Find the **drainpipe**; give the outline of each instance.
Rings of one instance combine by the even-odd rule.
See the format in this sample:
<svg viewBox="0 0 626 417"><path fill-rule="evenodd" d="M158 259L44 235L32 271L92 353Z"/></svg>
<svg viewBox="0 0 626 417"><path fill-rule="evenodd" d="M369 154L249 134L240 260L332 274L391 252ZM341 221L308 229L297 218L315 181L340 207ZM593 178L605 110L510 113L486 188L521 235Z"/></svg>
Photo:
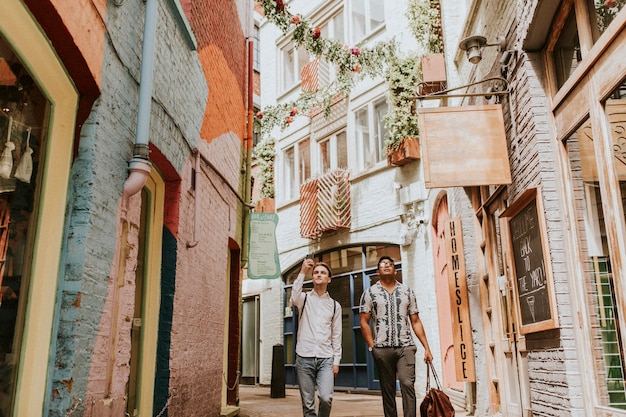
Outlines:
<svg viewBox="0 0 626 417"><path fill-rule="evenodd" d="M244 190L244 202L243 229L241 257L241 266L244 267L248 261L248 244L249 222L251 207L249 203L251 199L251 167L253 140L253 61L253 41L248 39L248 96L247 103L248 107L247 130L247 134L244 142L246 163L245 169Z"/></svg>
<svg viewBox="0 0 626 417"><path fill-rule="evenodd" d="M129 163L129 176L125 182L123 196L127 198L135 194L143 188L151 170L151 163L149 159L149 150L148 143L151 107L156 29L158 0L146 0L142 53L140 72L139 99L137 114L137 125L135 142L133 150L133 157Z"/></svg>
<svg viewBox="0 0 626 417"><path fill-rule="evenodd" d="M195 192L194 205L194 222L193 237L193 241L185 243L188 249L196 247L199 243L198 238L200 234L199 229L199 224L200 202L200 189L199 185L200 159L201 158L199 149L195 148L194 151L195 155L194 174L194 188Z"/></svg>

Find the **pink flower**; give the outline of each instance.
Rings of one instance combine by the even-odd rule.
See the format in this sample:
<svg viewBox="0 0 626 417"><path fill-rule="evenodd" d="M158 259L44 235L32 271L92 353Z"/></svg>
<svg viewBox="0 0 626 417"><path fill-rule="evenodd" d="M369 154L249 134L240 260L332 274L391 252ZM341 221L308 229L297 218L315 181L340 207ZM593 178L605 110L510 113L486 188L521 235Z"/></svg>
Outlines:
<svg viewBox="0 0 626 417"><path fill-rule="evenodd" d="M298 109L295 107L291 109L290 114L291 117L296 116L298 113Z"/></svg>
<svg viewBox="0 0 626 417"><path fill-rule="evenodd" d="M294 15L291 20L291 23L295 25L298 25L301 21L301 19L299 15Z"/></svg>
<svg viewBox="0 0 626 417"><path fill-rule="evenodd" d="M321 33L321 29L318 27L317 27L312 31L312 35L314 39L318 39L320 37Z"/></svg>
<svg viewBox="0 0 626 417"><path fill-rule="evenodd" d="M612 8L616 7L617 3L616 0L605 0L604 5L608 8Z"/></svg>
<svg viewBox="0 0 626 417"><path fill-rule="evenodd" d="M276 0L276 9L280 11L283 11L285 6L283 0Z"/></svg>
<svg viewBox="0 0 626 417"><path fill-rule="evenodd" d="M360 72L361 68L362 67L358 64L356 64L355 66L354 64L353 71L356 73Z"/></svg>
<svg viewBox="0 0 626 417"><path fill-rule="evenodd" d="M358 47L355 47L351 48L351 53L356 56L358 57L360 53L360 49Z"/></svg>
<svg viewBox="0 0 626 417"><path fill-rule="evenodd" d="M293 118L289 116L285 118L285 122L289 124L293 122Z"/></svg>
<svg viewBox="0 0 626 417"><path fill-rule="evenodd" d="M262 119L264 117L264 113L262 111L258 111L260 112L257 112L255 116L256 116L257 119Z"/></svg>

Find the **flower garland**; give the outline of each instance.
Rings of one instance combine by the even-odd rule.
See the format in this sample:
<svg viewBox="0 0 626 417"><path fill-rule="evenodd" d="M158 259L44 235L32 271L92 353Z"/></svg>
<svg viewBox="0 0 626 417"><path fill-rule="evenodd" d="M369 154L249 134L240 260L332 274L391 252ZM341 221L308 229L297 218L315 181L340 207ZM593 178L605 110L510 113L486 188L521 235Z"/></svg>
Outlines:
<svg viewBox="0 0 626 417"><path fill-rule="evenodd" d="M303 91L295 100L288 102L266 107L255 115L255 131L263 136L269 134L275 126L286 127L290 125L298 114L305 114L316 108L321 108L327 117L334 99L338 96L345 96L349 94L355 84L366 77L374 78L383 74L386 63L391 61L397 54L397 45L394 40L377 42L372 48L343 45L336 40L322 38L320 27L315 27L306 19L299 15L290 13L285 4L285 0L256 0L263 8L266 18L275 25L285 34L291 32L295 47L303 47L312 55L317 58L322 57L328 62L336 66L336 79L330 84L316 91L307 92Z"/></svg>

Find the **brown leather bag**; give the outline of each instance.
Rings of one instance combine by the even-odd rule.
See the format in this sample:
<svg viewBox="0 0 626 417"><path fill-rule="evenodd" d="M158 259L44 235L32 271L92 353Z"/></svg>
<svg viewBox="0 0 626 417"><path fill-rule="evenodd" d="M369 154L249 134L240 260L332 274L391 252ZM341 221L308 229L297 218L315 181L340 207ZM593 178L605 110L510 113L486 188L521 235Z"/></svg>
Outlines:
<svg viewBox="0 0 626 417"><path fill-rule="evenodd" d="M427 362L427 377L426 394L420 406L420 417L455 417L455 411L448 396L441 390L441 385L432 363L433 362ZM433 376L437 386L437 388L430 388L430 372L432 369Z"/></svg>

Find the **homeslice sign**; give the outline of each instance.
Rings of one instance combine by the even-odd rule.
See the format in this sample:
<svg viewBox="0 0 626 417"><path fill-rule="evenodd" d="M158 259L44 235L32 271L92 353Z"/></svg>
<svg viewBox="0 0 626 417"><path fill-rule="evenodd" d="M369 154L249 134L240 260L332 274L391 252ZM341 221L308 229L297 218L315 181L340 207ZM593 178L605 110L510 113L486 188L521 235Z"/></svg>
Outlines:
<svg viewBox="0 0 626 417"><path fill-rule="evenodd" d="M451 299L451 313L453 320L453 335L455 358L456 377L457 381L475 382L475 374L473 348L466 275L464 259L462 230L460 217L447 220L445 227L445 231L447 243L448 280Z"/></svg>
<svg viewBox="0 0 626 417"><path fill-rule="evenodd" d="M278 215L274 213L260 212L252 212L250 215L249 234L248 269L247 273L249 278L254 279L275 279L280 277L280 268L276 238L276 228L278 221Z"/></svg>

